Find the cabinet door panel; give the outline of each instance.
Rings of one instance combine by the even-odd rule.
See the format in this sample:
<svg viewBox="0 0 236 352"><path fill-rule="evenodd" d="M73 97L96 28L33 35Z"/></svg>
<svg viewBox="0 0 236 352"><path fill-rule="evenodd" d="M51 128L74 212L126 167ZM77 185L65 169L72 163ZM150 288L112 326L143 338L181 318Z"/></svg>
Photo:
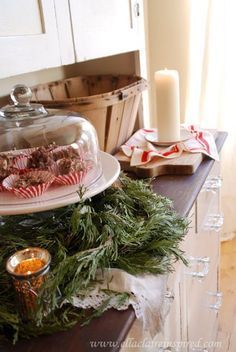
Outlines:
<svg viewBox="0 0 236 352"><path fill-rule="evenodd" d="M5 0L0 2L0 43L1 47L0 64L0 78L3 78L28 72L61 65L61 60L54 3L53 0L27 0L22 1L12 0Z"/></svg>
<svg viewBox="0 0 236 352"><path fill-rule="evenodd" d="M41 18L39 2L38 0L20 0L22 1L14 0L1 0L0 25L0 36L17 36L28 35L43 34L43 24ZM27 15L27 21L25 20Z"/></svg>
<svg viewBox="0 0 236 352"><path fill-rule="evenodd" d="M188 289L187 302L186 302L188 309L188 320L187 329L188 341L196 343L200 343L203 348L204 342L206 344L210 341L214 341L216 334L217 323L218 313L217 309L212 308L214 304L215 306L218 300L217 295L217 262L211 264L208 276L203 281L193 280L187 282L187 291ZM207 348L208 352L212 349Z"/></svg>
<svg viewBox="0 0 236 352"><path fill-rule="evenodd" d="M184 281L185 289L186 317L187 341L195 343L199 343L201 348L204 348L204 343L215 341L218 324L218 310L220 307L221 296L219 292L219 254L220 232L217 226L208 226L211 222L211 216L220 214L220 206L219 202L220 198L220 171L219 164L215 163L202 190L197 199L196 204L196 232L192 236L192 245L188 247L188 255L197 258L204 258L210 261L204 268L204 263L200 262L199 266L193 267L193 272L203 271L203 277L192 277L188 274ZM205 345L208 352L213 351L213 347ZM188 351L192 351L190 347Z"/></svg>
<svg viewBox="0 0 236 352"><path fill-rule="evenodd" d="M162 340L167 342L170 341L176 342L181 340L181 308L180 303L181 305L180 294L180 284L178 276L179 272L179 264L177 264L175 268L175 273L169 275L167 283L167 289L165 301L166 309L168 313L166 317L161 338Z"/></svg>
<svg viewBox="0 0 236 352"><path fill-rule="evenodd" d="M76 57L76 61L83 61L130 51L138 49L138 11L135 12L135 8L137 1L131 0L87 0L86 2L82 0L70 0L70 5Z"/></svg>

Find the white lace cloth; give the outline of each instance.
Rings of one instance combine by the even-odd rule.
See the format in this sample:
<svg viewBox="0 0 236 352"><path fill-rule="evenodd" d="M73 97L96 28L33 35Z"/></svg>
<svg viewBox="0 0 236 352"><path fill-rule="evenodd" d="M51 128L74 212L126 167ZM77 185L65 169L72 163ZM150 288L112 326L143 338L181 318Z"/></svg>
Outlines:
<svg viewBox="0 0 236 352"><path fill-rule="evenodd" d="M97 273L96 277L100 282L90 294L83 299L78 297L73 297L72 303L74 306L86 309L89 308L97 308L111 296L102 291L108 289L117 292L126 292L130 294L130 296L124 304L121 305L115 294L109 302L108 308L115 308L121 310L126 310L131 303L133 307L137 318L142 320L144 330L148 330L153 337L161 330L163 319L163 306L166 289L166 281L167 277L163 275L147 275L137 276L131 275L124 271L119 269L106 269L105 271Z"/></svg>

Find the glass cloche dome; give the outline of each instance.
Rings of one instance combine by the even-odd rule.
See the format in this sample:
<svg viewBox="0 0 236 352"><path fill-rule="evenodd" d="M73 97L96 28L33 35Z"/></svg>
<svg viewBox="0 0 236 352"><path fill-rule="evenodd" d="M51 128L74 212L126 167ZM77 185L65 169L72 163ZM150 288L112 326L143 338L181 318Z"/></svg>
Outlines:
<svg viewBox="0 0 236 352"><path fill-rule="evenodd" d="M38 197L52 187L79 185L83 184L88 187L101 176L102 170L97 135L93 126L84 118L73 112L59 111L52 110L49 112L41 104L31 104L30 101L32 95L30 89L23 85L17 85L12 90L10 96L14 104L3 107L0 111L0 192L10 192L14 197L25 198Z"/></svg>

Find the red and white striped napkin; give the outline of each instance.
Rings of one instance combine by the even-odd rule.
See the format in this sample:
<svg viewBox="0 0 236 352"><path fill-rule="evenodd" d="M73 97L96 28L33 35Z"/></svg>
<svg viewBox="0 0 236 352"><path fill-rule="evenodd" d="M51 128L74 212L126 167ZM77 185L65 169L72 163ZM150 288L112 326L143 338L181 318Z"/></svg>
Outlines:
<svg viewBox="0 0 236 352"><path fill-rule="evenodd" d="M130 166L136 166L146 164L154 158L160 157L169 159L179 157L183 152L194 153L202 153L217 161L219 160L219 157L215 142L213 135L209 131L201 129L193 125L185 126L180 128L186 129L189 133L189 137L187 140L179 142L165 148L156 146L147 140L146 137L151 133L156 132L156 129L141 129L136 132L125 144L120 147L123 153L130 158Z"/></svg>

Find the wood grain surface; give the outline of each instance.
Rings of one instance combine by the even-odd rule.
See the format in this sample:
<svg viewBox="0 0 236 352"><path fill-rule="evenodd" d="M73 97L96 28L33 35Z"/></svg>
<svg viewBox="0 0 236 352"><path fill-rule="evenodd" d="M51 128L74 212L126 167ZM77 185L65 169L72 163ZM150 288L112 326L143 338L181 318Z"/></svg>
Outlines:
<svg viewBox="0 0 236 352"><path fill-rule="evenodd" d="M226 241L221 244L221 260L220 283L220 289L223 293L223 303L219 313L219 329L217 339L217 341L221 343L219 350L219 352L236 352L236 258L236 237L232 240Z"/></svg>

